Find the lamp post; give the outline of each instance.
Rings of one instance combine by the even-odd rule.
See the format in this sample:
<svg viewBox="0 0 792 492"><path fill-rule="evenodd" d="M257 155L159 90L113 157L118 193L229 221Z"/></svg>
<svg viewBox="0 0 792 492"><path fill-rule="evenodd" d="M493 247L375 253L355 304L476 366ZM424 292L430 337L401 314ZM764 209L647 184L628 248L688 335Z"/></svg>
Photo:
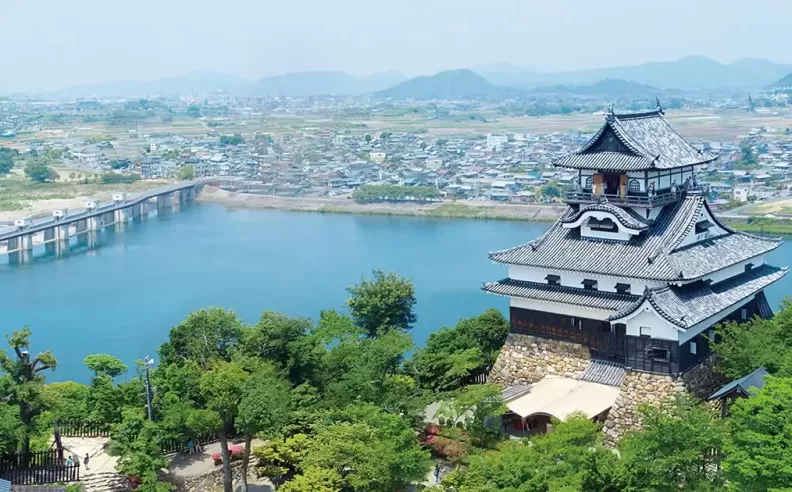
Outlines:
<svg viewBox="0 0 792 492"><path fill-rule="evenodd" d="M146 400L147 402L147 412L149 420L153 422L152 396L152 393L150 381L150 368L154 366L154 360L147 355L144 359L145 369Z"/></svg>

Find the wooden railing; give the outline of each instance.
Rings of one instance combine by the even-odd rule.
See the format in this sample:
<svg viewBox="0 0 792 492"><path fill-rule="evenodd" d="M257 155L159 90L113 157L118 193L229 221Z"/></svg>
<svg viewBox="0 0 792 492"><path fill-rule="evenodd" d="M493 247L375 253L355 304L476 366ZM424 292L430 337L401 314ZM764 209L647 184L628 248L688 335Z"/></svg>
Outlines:
<svg viewBox="0 0 792 492"><path fill-rule="evenodd" d="M57 450L53 449L48 451L33 452L23 455L18 453L0 456L0 478L9 481L13 484L24 485L30 485L71 482L80 480L80 465L75 463L67 464L65 460L59 459Z"/></svg>
<svg viewBox="0 0 792 492"><path fill-rule="evenodd" d="M624 205L629 205L641 207L656 207L661 206L678 201L683 196L683 192L670 193L648 196L650 195L632 195L628 194L623 196L619 194L603 194L596 195L590 191L572 191L567 193L566 198L567 203L593 203L603 198L609 202Z"/></svg>
<svg viewBox="0 0 792 492"><path fill-rule="evenodd" d="M67 437L110 437L110 425L91 422L75 421L65 421L63 422L57 422L56 425L60 436Z"/></svg>

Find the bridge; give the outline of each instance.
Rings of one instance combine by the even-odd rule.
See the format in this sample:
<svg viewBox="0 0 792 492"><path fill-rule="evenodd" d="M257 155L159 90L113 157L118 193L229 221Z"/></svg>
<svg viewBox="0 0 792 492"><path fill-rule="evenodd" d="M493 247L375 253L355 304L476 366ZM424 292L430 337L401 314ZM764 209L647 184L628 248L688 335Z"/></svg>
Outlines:
<svg viewBox="0 0 792 492"><path fill-rule="evenodd" d="M43 234L43 239L36 244L67 243L70 236L87 235L91 232L135 219L139 219L148 215L148 201L156 199L158 213L165 212L172 207L174 195L178 193L178 204L194 201L196 190L204 183L200 182L182 182L153 189L128 198L124 193L115 193L111 202L101 203L96 200L88 201L84 210L72 213L65 209L53 210L52 217L35 221L28 219L18 219L15 223L15 227L0 230L0 244L5 243L8 254L26 253L32 250L34 243L34 235Z"/></svg>

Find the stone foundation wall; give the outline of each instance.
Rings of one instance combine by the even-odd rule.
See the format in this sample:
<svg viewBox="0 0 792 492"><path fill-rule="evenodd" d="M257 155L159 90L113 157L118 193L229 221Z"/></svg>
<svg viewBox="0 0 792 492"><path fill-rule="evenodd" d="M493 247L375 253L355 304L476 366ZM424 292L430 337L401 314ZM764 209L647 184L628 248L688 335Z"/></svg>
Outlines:
<svg viewBox="0 0 792 492"><path fill-rule="evenodd" d="M506 387L517 384L527 384L535 382L550 374L574 378L579 378L591 358L589 350L581 345L518 334L510 333L489 375L490 382Z"/></svg>
<svg viewBox="0 0 792 492"><path fill-rule="evenodd" d="M676 379L669 376L628 370L620 388L620 393L606 420L604 428L606 443L613 445L629 431L641 429L639 408L643 405L658 405L670 402L679 392L687 392L700 399L706 398L727 381L713 371L714 357L710 358ZM581 345L510 333L489 375L489 381L505 388L512 385L534 383L550 373L575 379L580 378L591 357L589 350Z"/></svg>

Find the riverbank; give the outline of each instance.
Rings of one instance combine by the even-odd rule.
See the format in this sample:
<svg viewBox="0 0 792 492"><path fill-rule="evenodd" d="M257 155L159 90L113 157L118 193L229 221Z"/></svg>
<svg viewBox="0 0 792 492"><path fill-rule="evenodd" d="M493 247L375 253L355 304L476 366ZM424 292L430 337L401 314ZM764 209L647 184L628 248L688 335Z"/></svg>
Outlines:
<svg viewBox="0 0 792 492"><path fill-rule="evenodd" d="M493 202L452 202L421 204L407 203L393 203L359 204L350 199L330 198L294 198L229 192L213 186L205 186L198 195L197 200L201 202L216 203L229 207L275 209L306 212L414 216L446 218L516 220L551 222L556 220L565 208L563 204L540 205L536 204L505 204Z"/></svg>

